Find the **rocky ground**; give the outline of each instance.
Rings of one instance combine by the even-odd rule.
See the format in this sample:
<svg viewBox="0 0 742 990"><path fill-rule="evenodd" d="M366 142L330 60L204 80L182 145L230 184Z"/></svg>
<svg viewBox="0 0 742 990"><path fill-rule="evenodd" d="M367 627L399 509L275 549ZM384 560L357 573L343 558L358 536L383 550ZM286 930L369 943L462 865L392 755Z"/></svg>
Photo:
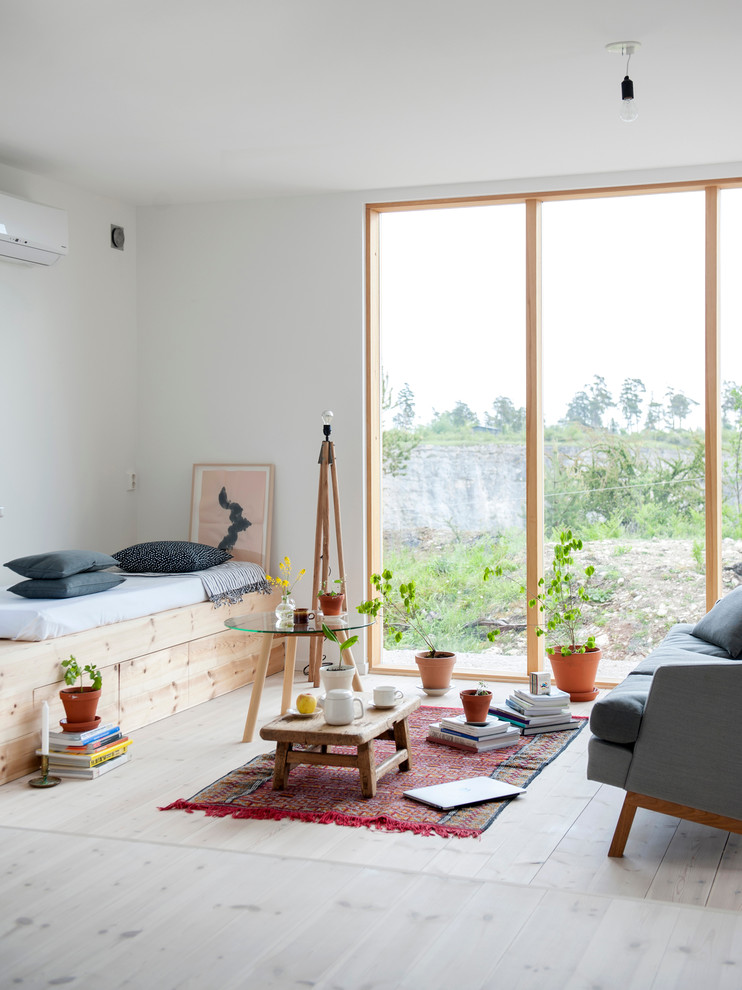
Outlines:
<svg viewBox="0 0 742 990"><path fill-rule="evenodd" d="M656 539L648 540L609 540L589 543L583 552L584 564L591 563L597 568L591 592L603 600L591 610L591 629L603 651L599 679L620 680L661 640L672 625L678 622L696 622L705 612L705 577L702 553L692 540ZM525 672L524 635L507 632L481 653L459 654L457 669ZM722 549L723 587L726 593L742 581L742 540L724 539ZM385 650L384 663L414 668L413 652ZM515 625L526 617L515 614L506 618Z"/></svg>

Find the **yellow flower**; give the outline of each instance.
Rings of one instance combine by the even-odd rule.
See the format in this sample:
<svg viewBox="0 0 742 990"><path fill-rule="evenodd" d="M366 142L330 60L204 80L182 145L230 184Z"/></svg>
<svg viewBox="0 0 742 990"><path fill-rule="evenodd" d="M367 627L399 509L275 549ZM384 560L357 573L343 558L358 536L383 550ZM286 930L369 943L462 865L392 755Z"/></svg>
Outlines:
<svg viewBox="0 0 742 990"><path fill-rule="evenodd" d="M304 575L307 571L303 567L292 584L291 579L291 562L289 557L285 556L279 563L279 569L285 575L282 577L274 577L266 575L268 581L275 586L285 589L284 594L290 594L293 588Z"/></svg>

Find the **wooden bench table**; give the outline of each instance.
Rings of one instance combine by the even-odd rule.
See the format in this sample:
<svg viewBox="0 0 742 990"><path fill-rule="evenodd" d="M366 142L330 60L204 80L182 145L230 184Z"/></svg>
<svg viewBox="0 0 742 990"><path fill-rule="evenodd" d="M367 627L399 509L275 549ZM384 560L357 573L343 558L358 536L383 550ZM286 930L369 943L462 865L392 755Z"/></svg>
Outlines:
<svg viewBox="0 0 742 990"><path fill-rule="evenodd" d="M325 722L323 710L319 709L310 717L283 715L266 724L260 731L261 738L277 742L273 786L274 791L286 788L291 767L298 764L354 767L359 770L362 796L375 797L378 779L396 766L401 771L409 770L412 762L407 717L421 705L419 697L406 697L391 709L368 708L369 698L363 697L367 709L365 715L346 725L330 725ZM396 751L377 766L374 758L373 739L392 739L396 745ZM356 753L328 753L328 746L356 747ZM294 744L315 747L311 749L294 750Z"/></svg>

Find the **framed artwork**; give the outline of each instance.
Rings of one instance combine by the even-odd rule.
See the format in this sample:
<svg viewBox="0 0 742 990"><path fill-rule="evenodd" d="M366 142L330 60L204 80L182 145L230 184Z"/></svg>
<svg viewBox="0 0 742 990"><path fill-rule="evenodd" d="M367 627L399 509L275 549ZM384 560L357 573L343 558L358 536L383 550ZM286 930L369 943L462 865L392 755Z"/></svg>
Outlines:
<svg viewBox="0 0 742 990"><path fill-rule="evenodd" d="M240 465L194 464L193 472L191 514L189 539L193 542L228 550L235 560L249 561L258 564L267 570L269 564L273 496L273 465Z"/></svg>

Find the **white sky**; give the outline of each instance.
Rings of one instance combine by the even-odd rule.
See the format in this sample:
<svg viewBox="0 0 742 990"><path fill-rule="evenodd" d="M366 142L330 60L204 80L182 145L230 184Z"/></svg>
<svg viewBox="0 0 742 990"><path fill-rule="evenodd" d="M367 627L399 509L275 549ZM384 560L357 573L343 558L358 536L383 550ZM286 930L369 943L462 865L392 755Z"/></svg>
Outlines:
<svg viewBox="0 0 742 990"><path fill-rule="evenodd" d="M543 207L543 306L545 422L551 425L563 417L570 399L600 374L616 400L625 378L640 378L647 387L643 415L651 395L662 404L670 387L699 402L684 425L703 428L704 334L704 193L698 192L546 203ZM518 406L525 406L525 207L513 205L384 214L381 227L382 290L381 295L382 365L396 394L406 381L415 395L417 422L428 422L434 412L450 409L461 399L481 416L497 396L506 395ZM742 189L722 192L722 379L742 382L742 293L739 288L742 253ZM606 426L612 416L623 426L621 411L614 407L603 417Z"/></svg>

